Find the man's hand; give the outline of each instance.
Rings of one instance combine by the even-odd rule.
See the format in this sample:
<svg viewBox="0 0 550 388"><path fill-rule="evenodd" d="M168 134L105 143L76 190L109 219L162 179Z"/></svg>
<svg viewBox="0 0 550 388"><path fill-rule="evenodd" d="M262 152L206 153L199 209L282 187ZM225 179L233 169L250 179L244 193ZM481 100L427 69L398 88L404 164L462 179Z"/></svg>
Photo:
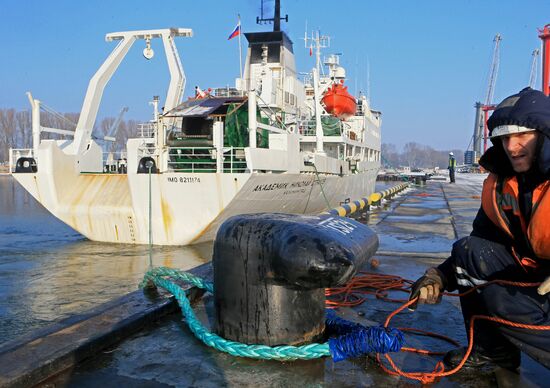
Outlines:
<svg viewBox="0 0 550 388"><path fill-rule="evenodd" d="M418 304L418 303L423 304L425 303L430 304L435 304L441 302L442 292L445 288L445 282L444 275L437 268L431 268L426 271L425 275L418 279L412 286L409 301L417 297L418 297L418 301L409 307L410 310L415 310Z"/></svg>
<svg viewBox="0 0 550 388"><path fill-rule="evenodd" d="M548 277L547 277L545 281L539 286L537 290L540 295L545 295L549 293L550 291L550 276Z"/></svg>

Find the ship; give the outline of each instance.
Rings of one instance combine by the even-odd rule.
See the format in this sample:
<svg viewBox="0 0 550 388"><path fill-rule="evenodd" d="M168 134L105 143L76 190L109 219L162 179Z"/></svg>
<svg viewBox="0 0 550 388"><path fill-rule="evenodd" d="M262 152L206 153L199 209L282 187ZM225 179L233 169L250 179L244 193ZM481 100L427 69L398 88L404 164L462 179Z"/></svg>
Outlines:
<svg viewBox="0 0 550 388"><path fill-rule="evenodd" d="M322 36L313 34L305 41L311 51L316 51L316 65L302 77L296 68L293 42L280 27L280 9L277 1L272 31L243 33L248 43L243 73L236 78L235 86L202 90L197 87L192 98L183 100L186 78L176 44L177 38L192 38L193 30L185 28L176 28L108 33L105 41L119 43L90 80L75 131L43 127L40 122L41 102L28 93L32 109L32 149L10 149L10 171L13 177L40 203L57 218L91 240L112 243L171 245L189 245L213 240L220 225L231 216L248 213L273 212L301 214L316 214L373 193L380 162L381 112L372 109L366 96L353 97L345 88L346 75L337 55L329 55L321 60ZM158 97L154 97L152 120L140 125L135 136L127 140L125 152L115 154L106 151L92 133L104 89L135 41L145 41L144 57L151 58L151 39L162 39L170 76L167 93L162 105ZM41 135L48 132L65 135L63 140L48 139Z"/></svg>

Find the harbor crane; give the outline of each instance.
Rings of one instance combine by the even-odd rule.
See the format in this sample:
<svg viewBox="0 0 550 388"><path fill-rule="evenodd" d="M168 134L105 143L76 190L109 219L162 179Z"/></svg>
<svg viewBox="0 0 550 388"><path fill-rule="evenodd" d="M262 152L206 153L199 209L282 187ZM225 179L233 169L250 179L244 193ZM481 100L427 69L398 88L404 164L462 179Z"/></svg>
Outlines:
<svg viewBox="0 0 550 388"><path fill-rule="evenodd" d="M490 111L494 110L495 106L492 104L500 60L500 42L502 39L501 35L497 33L493 40L494 44L491 65L489 74L487 91L484 103L476 102L475 106L476 110L475 123L473 139L473 149L478 158L481 154L481 140L483 137L483 151L486 151L487 145L488 130L487 125L488 116Z"/></svg>
<svg viewBox="0 0 550 388"><path fill-rule="evenodd" d="M485 103L486 106L491 105L493 99L496 80L498 73L500 53L500 42L502 39L501 35L497 33L494 39L494 46L491 66L490 70L489 79L486 98Z"/></svg>
<svg viewBox="0 0 550 388"><path fill-rule="evenodd" d="M494 45L493 54L485 103L476 102L475 107L476 111L473 141L473 154L474 152L473 162L481 153L481 140L483 136L483 150L487 150L487 138L488 133L487 122L489 111L494 110L495 106L492 102L496 80L498 72L500 43L502 39L500 34L497 34L494 39ZM539 37L542 41L542 50L536 49L532 52L532 59L529 80L529 86L533 89L537 81L538 57L542 56L542 82L541 89L546 95L550 95L550 24L546 24L542 29L539 29Z"/></svg>
<svg viewBox="0 0 550 388"><path fill-rule="evenodd" d="M546 24L543 29L539 29L539 37L542 41L542 89L541 89L544 94L549 95L550 93L549 81L550 73L550 24Z"/></svg>
<svg viewBox="0 0 550 388"><path fill-rule="evenodd" d="M534 88L537 80L538 59L539 53L540 55L540 51L539 49L535 49L532 53L532 60L530 72L529 83L529 87Z"/></svg>

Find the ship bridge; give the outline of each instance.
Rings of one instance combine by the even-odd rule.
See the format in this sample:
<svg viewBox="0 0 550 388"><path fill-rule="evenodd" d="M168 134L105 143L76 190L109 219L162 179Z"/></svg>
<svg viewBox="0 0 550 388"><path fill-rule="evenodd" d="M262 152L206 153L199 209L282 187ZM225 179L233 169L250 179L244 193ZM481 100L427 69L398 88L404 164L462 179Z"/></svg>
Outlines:
<svg viewBox="0 0 550 388"><path fill-rule="evenodd" d="M256 32L244 34L249 43L248 48L245 66L245 72L244 76L246 84L250 86L251 72L257 81L264 67L283 70L286 77L296 77L296 66L292 42L285 32L281 31L271 31L269 32ZM254 68L259 69L254 73L250 70ZM275 73L275 77L279 74Z"/></svg>
<svg viewBox="0 0 550 388"><path fill-rule="evenodd" d="M258 105L267 107L276 112L282 107L287 113L292 114L296 112L299 102L304 100L305 96L302 85L297 79L297 74L292 42L284 31L270 31L268 32L253 32L244 34L249 43L247 52L244 75L244 90L257 90L259 98Z"/></svg>

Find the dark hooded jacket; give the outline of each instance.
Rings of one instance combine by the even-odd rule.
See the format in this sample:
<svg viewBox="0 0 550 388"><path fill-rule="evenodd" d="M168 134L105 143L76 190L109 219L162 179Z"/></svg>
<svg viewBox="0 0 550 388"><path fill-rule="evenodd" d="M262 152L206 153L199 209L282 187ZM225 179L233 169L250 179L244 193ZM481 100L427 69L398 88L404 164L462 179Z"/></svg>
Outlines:
<svg viewBox="0 0 550 388"><path fill-rule="evenodd" d="M550 98L539 91L529 88L525 88L517 94L511 96L503 100L496 108L487 123L490 137L495 128L502 125L516 125L534 129L538 131L540 135L537 146L536 159L533 164L532 172L547 179L550 172ZM492 139L493 147L489 148L481 158L480 163L485 169L498 175L507 177L515 174L499 139L500 138Z"/></svg>
<svg viewBox="0 0 550 388"><path fill-rule="evenodd" d="M520 194L518 199L521 211L528 223L532 210L532 198L533 190L541 183L550 178L550 98L541 92L526 87L518 94L508 97L498 105L488 121L489 134L497 127L501 125L517 125L537 130L539 134L532 168L528 172L517 174L513 169L499 138L492 139L493 146L484 153L479 162L482 167L500 177L511 177L516 175ZM481 207L474 221L471 235L495 242L512 248L512 241L503 230L498 227L491 221ZM513 242L515 251L521 256L534 257L529 241L522 231L519 220L512 223L512 230L515 237ZM452 279L452 256L438 267L448 279ZM447 289L455 289L451 283Z"/></svg>

